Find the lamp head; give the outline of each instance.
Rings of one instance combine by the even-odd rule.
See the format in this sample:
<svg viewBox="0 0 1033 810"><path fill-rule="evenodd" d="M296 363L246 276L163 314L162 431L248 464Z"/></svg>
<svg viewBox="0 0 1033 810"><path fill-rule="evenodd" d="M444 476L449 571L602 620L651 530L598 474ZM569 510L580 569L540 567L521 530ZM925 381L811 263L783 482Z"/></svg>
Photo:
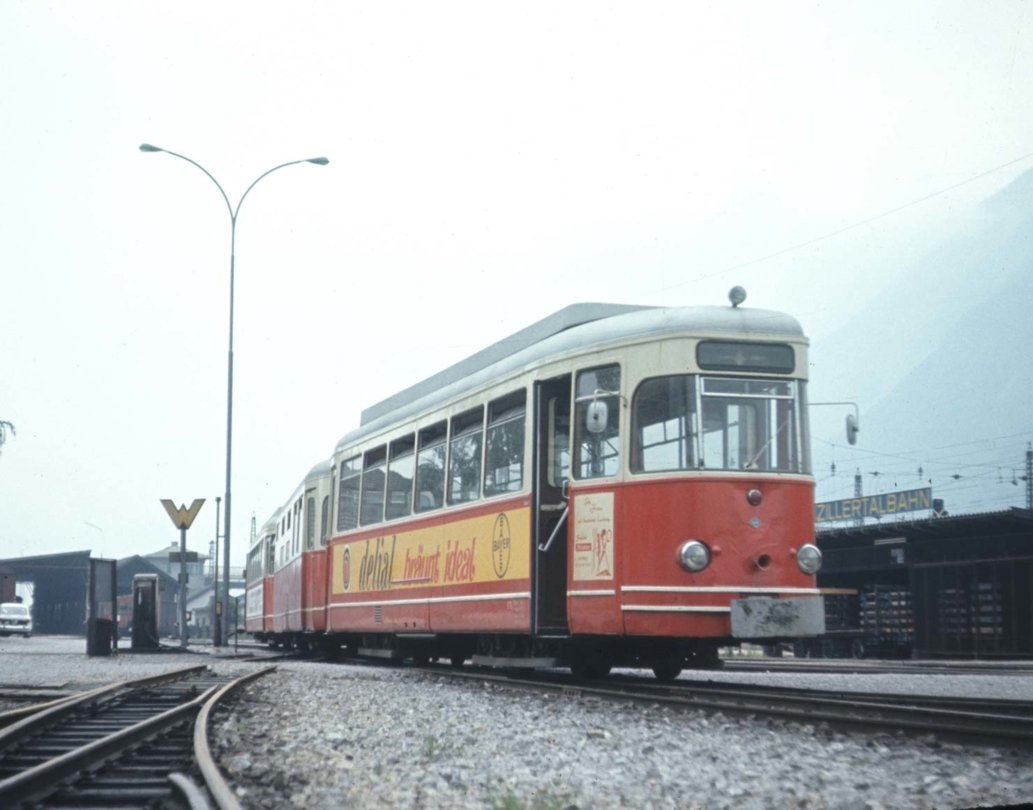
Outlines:
<svg viewBox="0 0 1033 810"><path fill-rule="evenodd" d="M329 163L328 158L324 157L318 157L309 159L305 161L313 164L325 166Z"/></svg>
<svg viewBox="0 0 1033 810"><path fill-rule="evenodd" d="M146 143L139 145L140 151L147 152L161 152L166 151L159 147Z"/></svg>

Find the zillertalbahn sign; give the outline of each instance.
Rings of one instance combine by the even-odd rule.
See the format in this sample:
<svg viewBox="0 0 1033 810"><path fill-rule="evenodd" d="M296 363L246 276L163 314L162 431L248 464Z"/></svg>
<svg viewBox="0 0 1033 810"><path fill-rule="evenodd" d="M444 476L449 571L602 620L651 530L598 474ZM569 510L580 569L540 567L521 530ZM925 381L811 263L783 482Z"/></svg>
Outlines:
<svg viewBox="0 0 1033 810"><path fill-rule="evenodd" d="M881 518L907 512L933 509L932 488L924 488L819 503L815 504L815 523L855 520L867 518Z"/></svg>

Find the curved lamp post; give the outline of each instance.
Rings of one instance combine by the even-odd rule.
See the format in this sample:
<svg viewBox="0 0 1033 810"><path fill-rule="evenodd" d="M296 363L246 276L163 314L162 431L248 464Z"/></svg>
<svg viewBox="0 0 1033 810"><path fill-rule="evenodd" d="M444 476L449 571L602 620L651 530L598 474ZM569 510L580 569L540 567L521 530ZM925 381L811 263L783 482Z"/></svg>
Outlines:
<svg viewBox="0 0 1033 810"><path fill-rule="evenodd" d="M223 188L209 171L192 159L181 154L145 143L138 148L144 152L163 152L186 161L201 170L215 184L226 204L230 217L231 231L229 311L229 326L227 416L225 478L224 552L223 585L225 600L224 608L228 606L230 577L231 498L233 370L234 296L235 274L235 234L237 219L243 201L258 182L273 172L291 165L306 163L324 166L330 162L326 157L318 157L282 163L262 173L247 187L234 208ZM222 630L227 612L225 609L214 627L214 644L221 647L223 636ZM216 583L216 602L218 602L218 583Z"/></svg>

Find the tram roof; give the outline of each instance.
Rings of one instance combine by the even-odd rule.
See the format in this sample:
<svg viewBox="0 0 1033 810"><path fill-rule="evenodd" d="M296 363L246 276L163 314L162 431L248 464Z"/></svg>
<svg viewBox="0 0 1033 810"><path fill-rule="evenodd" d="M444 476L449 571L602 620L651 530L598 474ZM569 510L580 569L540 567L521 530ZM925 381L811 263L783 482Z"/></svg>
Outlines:
<svg viewBox="0 0 1033 810"><path fill-rule="evenodd" d="M325 476L329 475L333 468L333 462L329 459L325 459L314 465L305 477L303 485L316 481Z"/></svg>
<svg viewBox="0 0 1033 810"><path fill-rule="evenodd" d="M364 426L378 418L445 386L462 379L507 357L568 329L588 323L648 308L640 306L599 303L579 303L570 305L503 339L443 370L363 410L360 417L360 425Z"/></svg>
<svg viewBox="0 0 1033 810"><path fill-rule="evenodd" d="M348 433L338 443L338 449L393 421L406 418L423 409L430 409L465 390L475 388L495 378L551 357L637 338L689 332L733 338L776 334L788 338L805 338L800 324L790 315L769 310L726 306L673 307L669 308L597 303L584 303L571 305L364 410L361 415L359 428Z"/></svg>

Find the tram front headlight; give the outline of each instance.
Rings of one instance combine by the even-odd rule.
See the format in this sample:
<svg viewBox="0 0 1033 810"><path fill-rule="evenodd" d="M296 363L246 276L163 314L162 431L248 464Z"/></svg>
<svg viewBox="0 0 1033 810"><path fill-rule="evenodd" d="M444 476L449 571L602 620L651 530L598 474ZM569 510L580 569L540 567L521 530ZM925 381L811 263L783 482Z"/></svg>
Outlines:
<svg viewBox="0 0 1033 810"><path fill-rule="evenodd" d="M681 565L687 570L691 572L699 572L706 568L710 561L710 550L705 544L697 540L688 540L683 543L680 548L678 554L678 558Z"/></svg>
<svg viewBox="0 0 1033 810"><path fill-rule="evenodd" d="M797 551L797 562L800 569L804 573L810 575L814 574L821 568L822 562L822 553L814 544L805 544Z"/></svg>

